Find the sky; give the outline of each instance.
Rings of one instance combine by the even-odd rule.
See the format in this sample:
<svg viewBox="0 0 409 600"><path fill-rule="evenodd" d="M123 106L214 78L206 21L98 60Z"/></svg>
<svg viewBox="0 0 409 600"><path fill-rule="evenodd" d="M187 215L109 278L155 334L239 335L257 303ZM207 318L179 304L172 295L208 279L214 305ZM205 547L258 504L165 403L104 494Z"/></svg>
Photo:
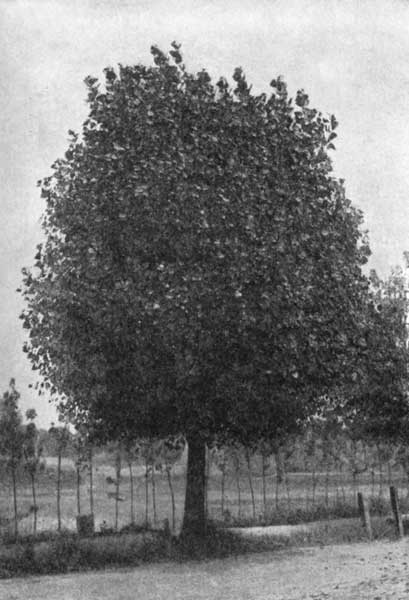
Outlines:
<svg viewBox="0 0 409 600"><path fill-rule="evenodd" d="M28 387L36 378L22 350L24 335L18 316L24 305L16 291L21 281L21 268L32 264L36 245L42 240L40 223L43 207L36 181L50 174L50 166L67 148L68 128L79 131L86 114L84 78L88 75L101 76L103 67L119 64L151 63L150 46L156 44L166 51L174 39L181 44L185 62L191 71L206 68L213 77L230 77L235 67L242 66L255 91L268 91L270 79L283 74L292 95L300 88L308 93L312 106L325 113L336 115L339 125L334 162L335 175L344 179L348 197L363 211L372 251L370 265L384 277L394 265L403 263L402 253L409 249L409 1L399 0L212 0L0 0L0 392L5 391L11 377L15 378L20 392L22 409L33 407L37 410L40 425L46 426L56 417L53 408Z"/></svg>

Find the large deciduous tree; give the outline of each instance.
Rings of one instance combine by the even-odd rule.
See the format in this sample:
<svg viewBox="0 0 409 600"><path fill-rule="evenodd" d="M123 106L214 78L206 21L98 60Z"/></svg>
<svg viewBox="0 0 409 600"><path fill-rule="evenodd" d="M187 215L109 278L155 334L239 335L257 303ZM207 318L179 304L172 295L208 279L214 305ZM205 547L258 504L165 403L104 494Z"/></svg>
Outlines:
<svg viewBox="0 0 409 600"><path fill-rule="evenodd" d="M194 75L186 70L177 44L173 44L169 57L153 46L154 65L106 68L104 86L94 78L87 78L89 112L80 136L71 132L67 153L53 165L52 175L40 182L46 207L43 224L47 241L38 247L34 272L24 273L26 308L22 318L31 335L25 350L52 393L59 394L61 408L75 421L87 420L108 439L184 434L189 446L184 531L204 533L205 444L215 437L253 443L262 435L293 429L314 408L314 400L342 380L359 345L360 311L367 284L360 270L369 251L360 231L361 215L346 198L342 183L332 176L330 155L337 123L309 107L307 94L298 91L294 104L281 77L271 82L272 93L253 94L241 69L235 69L232 88L224 78L213 84L205 69Z"/></svg>

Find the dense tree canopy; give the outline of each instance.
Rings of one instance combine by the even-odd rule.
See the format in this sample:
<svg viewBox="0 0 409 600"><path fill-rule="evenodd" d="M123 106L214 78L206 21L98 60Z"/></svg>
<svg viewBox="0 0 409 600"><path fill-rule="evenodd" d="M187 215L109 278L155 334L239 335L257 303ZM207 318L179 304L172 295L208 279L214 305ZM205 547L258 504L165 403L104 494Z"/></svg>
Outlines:
<svg viewBox="0 0 409 600"><path fill-rule="evenodd" d="M407 443L409 428L408 376L409 356L407 324L408 307L407 284L402 268L395 268L385 282L377 276L375 271L371 271L371 295L367 307L365 343L359 366L360 376L357 384L350 394L344 407L344 413L349 413L350 417L363 435L369 435L376 439L383 438L390 440L403 440Z"/></svg>
<svg viewBox="0 0 409 600"><path fill-rule="evenodd" d="M173 44L169 56L152 47L154 66L106 68L104 85L87 77L89 113L80 136L70 132L69 150L53 165L53 174L40 183L47 204L44 217L45 243L38 247L35 272L25 271L24 290L27 307L22 318L31 335L25 350L49 389L60 397L62 409L75 421L87 420L104 437L185 434L191 448L216 436L234 438L250 443L260 436L293 429L315 406L316 399L355 374L353 367L362 346L362 318L368 284L360 269L370 251L360 230L362 217L346 197L342 183L334 178L328 151L332 149L337 123L311 108L303 90L297 93L294 104L281 77L271 82L272 94L253 94L240 68L235 70L233 89L224 78L213 84L207 72L188 73L177 45Z"/></svg>

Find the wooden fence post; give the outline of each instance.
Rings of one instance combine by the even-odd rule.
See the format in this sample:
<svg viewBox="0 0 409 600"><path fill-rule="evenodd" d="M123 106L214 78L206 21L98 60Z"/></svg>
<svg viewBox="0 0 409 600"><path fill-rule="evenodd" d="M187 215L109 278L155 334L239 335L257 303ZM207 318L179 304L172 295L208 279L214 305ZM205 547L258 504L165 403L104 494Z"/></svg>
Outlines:
<svg viewBox="0 0 409 600"><path fill-rule="evenodd" d="M402 538L404 534L403 525L402 519L399 506L398 491L394 486L390 486L390 497L392 509L394 515L396 530L398 537Z"/></svg>
<svg viewBox="0 0 409 600"><path fill-rule="evenodd" d="M367 533L369 540L372 540L372 529L371 524L370 515L367 503L362 493L358 491L357 495L358 499L358 506L360 517Z"/></svg>

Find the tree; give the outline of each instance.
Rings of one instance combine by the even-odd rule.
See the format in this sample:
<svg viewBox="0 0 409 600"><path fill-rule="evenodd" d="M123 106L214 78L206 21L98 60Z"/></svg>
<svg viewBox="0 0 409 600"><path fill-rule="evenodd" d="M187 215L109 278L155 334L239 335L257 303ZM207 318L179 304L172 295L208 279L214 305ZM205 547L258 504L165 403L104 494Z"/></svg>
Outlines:
<svg viewBox="0 0 409 600"><path fill-rule="evenodd" d="M175 495L172 480L172 469L176 463L180 460L185 448L185 439L181 436L170 436L161 441L159 454L158 458L157 467L160 470L165 469L166 473L169 490L171 498L172 518L172 532L175 533L176 525L176 508Z"/></svg>
<svg viewBox="0 0 409 600"><path fill-rule="evenodd" d="M77 515L81 515L81 495L82 473L85 469L92 472L92 465L90 465L90 445L88 441L88 432L84 427L80 427L75 433L72 439L72 445L75 452L75 457L74 462L76 470L76 484L77 506ZM91 475L90 490L90 498L93 498L92 489L92 477ZM91 505L91 515L93 512L93 503L91 499L90 503Z"/></svg>
<svg viewBox="0 0 409 600"><path fill-rule="evenodd" d="M18 402L20 398L20 394L16 389L15 380L11 378L8 390L3 394L3 398L0 407L0 454L6 458L6 462L7 468L11 476L13 495L14 523L14 530L15 538L18 538L18 518L17 495L17 472L22 460L23 454L24 428L23 430L22 417L18 407Z"/></svg>
<svg viewBox="0 0 409 600"><path fill-rule="evenodd" d="M67 426L55 426L52 422L49 432L55 442L57 458L57 473L56 492L57 514L57 523L58 531L61 532L61 492L62 458L70 440L70 433Z"/></svg>
<svg viewBox="0 0 409 600"><path fill-rule="evenodd" d="M101 438L186 436L188 448L187 483L183 532L203 534L205 527L205 449L215 438L256 444L261 434L294 429L310 413L323 392L350 375L348 368L359 349L361 303L368 284L361 271L369 251L360 229L362 217L345 196L343 184L333 177L330 157L337 121L309 107L307 94L300 90L294 104L281 77L271 82L272 94L253 94L241 69L234 70L232 87L223 78L213 84L206 70L191 75L182 62L179 46L174 42L169 56L153 46L153 66L105 68L104 90L95 78L87 77L89 113L80 136L72 131L66 155L54 163L52 175L39 183L46 203L43 225L47 242L38 246L34 272L24 271L25 310L21 318L30 335L25 351L64 413L75 422L90 421Z"/></svg>
<svg viewBox="0 0 409 600"><path fill-rule="evenodd" d="M36 534L37 530L37 518L38 508L36 496L36 477L40 467L43 449L39 441L39 433L35 423L37 415L35 409L30 409L26 411L26 416L28 423L25 427L23 441L23 446L24 466L30 478L33 503L33 533Z"/></svg>
<svg viewBox="0 0 409 600"><path fill-rule="evenodd" d="M367 307L365 341L362 359L359 366L362 375L343 407L343 411L349 421L362 431L362 436L374 440L381 450L380 445L407 440L409 431L408 373L409 355L407 324L408 306L407 285L402 269L395 267L386 281L382 281L373 270L371 274L371 295Z"/></svg>
<svg viewBox="0 0 409 600"><path fill-rule="evenodd" d="M250 451L248 447L245 447L245 454L247 466L247 472L252 504L252 512L253 520L255 520L256 516L256 512L255 499L253 482L251 466L251 455Z"/></svg>
<svg viewBox="0 0 409 600"><path fill-rule="evenodd" d="M130 489L130 509L131 525L135 525L135 514L134 491L134 478L132 466L134 461L138 458L140 450L139 444L135 443L125 443L125 460L128 466Z"/></svg>

